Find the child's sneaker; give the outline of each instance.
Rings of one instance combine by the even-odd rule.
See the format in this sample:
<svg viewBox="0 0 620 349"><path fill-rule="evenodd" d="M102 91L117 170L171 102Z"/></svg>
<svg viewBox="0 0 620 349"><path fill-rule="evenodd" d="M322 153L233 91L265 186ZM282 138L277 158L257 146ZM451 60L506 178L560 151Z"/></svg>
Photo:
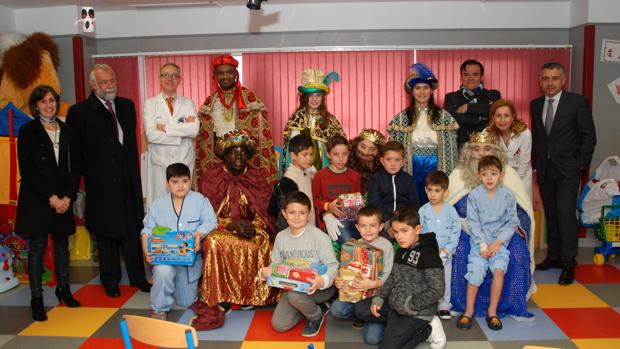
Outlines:
<svg viewBox="0 0 620 349"><path fill-rule="evenodd" d="M430 344L430 349L443 349L446 345L446 337L442 325L441 320L437 316L433 316L433 318L430 323L432 331L426 341Z"/></svg>
<svg viewBox="0 0 620 349"><path fill-rule="evenodd" d="M329 311L329 307L324 304L320 304L322 315L319 319L315 320L307 320L305 325L302 331L302 336L307 337L314 337L319 333L325 318Z"/></svg>
<svg viewBox="0 0 620 349"><path fill-rule="evenodd" d="M451 312L448 310L442 309L444 310L439 310L438 315L439 313L439 318L443 320L450 320L452 317Z"/></svg>
<svg viewBox="0 0 620 349"><path fill-rule="evenodd" d="M165 311L157 312L159 311L151 310L149 317L155 319L159 320L163 320L166 321L167 319L167 315Z"/></svg>
<svg viewBox="0 0 620 349"><path fill-rule="evenodd" d="M352 325L353 329L358 330L360 330L364 328L364 321L360 320L355 320Z"/></svg>

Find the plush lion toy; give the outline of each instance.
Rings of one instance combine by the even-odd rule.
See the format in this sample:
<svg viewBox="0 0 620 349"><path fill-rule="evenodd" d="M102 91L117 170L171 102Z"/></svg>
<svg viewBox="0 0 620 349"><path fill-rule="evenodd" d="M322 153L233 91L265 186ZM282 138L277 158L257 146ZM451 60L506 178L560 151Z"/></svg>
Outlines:
<svg viewBox="0 0 620 349"><path fill-rule="evenodd" d="M59 58L58 47L49 35L38 32L27 37L3 34L1 39L2 45L11 45L4 53L0 52L2 60L0 67L0 109L4 108L10 101L25 113L30 115L28 100L33 89L40 85L48 85L53 87L60 95L61 91L60 82L56 70L59 64ZM68 104L62 102L59 108L58 115L62 117L67 116Z"/></svg>

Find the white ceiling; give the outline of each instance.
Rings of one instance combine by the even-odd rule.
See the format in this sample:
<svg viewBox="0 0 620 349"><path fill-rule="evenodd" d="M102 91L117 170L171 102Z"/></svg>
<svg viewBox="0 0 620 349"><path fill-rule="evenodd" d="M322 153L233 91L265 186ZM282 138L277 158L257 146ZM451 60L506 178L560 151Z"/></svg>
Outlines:
<svg viewBox="0 0 620 349"><path fill-rule="evenodd" d="M102 9L121 9L133 7L161 7L165 6L169 7L200 6L238 6L246 4L246 0L147 0L57 0L53 1L45 0L1 0L0 5L13 9L37 8L61 6L71 5L80 6L91 6ZM352 3L359 2L379 2L382 0L265 0L264 6L269 6L270 3L309 3L332 2L348 2ZM458 1L487 2L532 2L537 0L455 0ZM547 1L568 2L572 0L546 0ZM423 0L396 0L399 1L425 1ZM439 2L447 0L445 0L433 0Z"/></svg>

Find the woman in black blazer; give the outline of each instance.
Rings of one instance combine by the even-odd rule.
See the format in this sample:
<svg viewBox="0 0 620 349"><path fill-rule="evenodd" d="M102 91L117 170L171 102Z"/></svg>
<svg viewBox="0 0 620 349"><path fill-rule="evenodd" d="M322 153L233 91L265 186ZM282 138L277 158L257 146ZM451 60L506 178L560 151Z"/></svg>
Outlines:
<svg viewBox="0 0 620 349"><path fill-rule="evenodd" d="M36 118L20 128L17 144L18 157L21 182L17 208L16 233L28 235L30 248L28 258L28 269L31 294L31 307L33 319L37 321L44 321L48 318L44 309L42 293L43 256L48 234L52 233L54 249L54 268L57 281L56 296L69 307L77 307L82 305L74 299L69 288L69 265L68 236L76 231L72 210L72 204L75 199L79 185L79 171L71 160L72 139L70 129L56 117L60 98L51 86L41 85L34 89L29 99L30 112Z"/></svg>

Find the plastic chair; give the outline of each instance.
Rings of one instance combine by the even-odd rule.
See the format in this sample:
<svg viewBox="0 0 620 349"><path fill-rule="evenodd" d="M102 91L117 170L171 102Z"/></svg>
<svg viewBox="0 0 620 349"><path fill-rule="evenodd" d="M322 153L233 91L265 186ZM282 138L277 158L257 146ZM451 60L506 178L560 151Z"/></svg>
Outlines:
<svg viewBox="0 0 620 349"><path fill-rule="evenodd" d="M196 332L193 327L176 323L144 317L132 315L124 315L120 323L123 341L126 349L133 349L130 339L131 337L143 343L154 346L169 348L186 348L193 349L198 346L198 340Z"/></svg>

